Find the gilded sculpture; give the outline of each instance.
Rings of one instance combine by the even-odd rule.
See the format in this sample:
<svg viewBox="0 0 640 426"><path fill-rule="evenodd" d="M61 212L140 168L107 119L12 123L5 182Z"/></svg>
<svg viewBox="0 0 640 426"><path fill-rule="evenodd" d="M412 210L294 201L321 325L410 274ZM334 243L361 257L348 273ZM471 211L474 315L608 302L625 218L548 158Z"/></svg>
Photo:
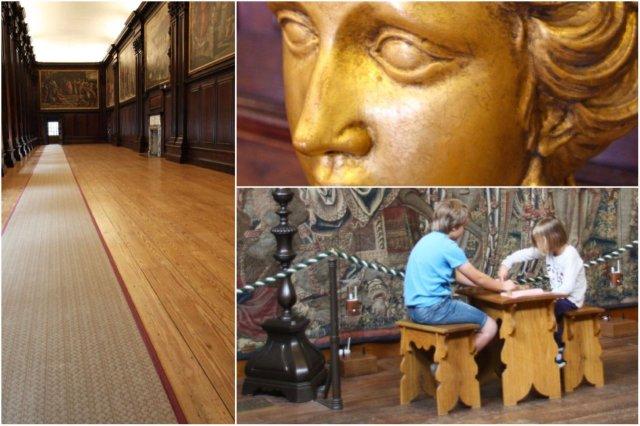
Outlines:
<svg viewBox="0 0 640 426"><path fill-rule="evenodd" d="M294 148L309 182L318 185L555 185L574 184L573 173L589 159L637 126L637 4L632 2L415 3L407 2L352 2L336 3L274 2L269 4L282 29L285 100Z"/></svg>

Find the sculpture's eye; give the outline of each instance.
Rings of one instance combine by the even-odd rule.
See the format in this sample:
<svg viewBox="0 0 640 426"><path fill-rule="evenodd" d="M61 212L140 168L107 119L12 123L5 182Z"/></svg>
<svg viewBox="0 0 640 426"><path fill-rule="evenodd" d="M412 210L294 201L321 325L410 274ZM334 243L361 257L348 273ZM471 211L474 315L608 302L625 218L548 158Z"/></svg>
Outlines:
<svg viewBox="0 0 640 426"><path fill-rule="evenodd" d="M385 71L389 75L396 80L408 83L421 83L427 78L432 65L453 59L439 52L433 52L428 43L413 35L396 29L387 29L380 33L372 47L370 53Z"/></svg>
<svg viewBox="0 0 640 426"><path fill-rule="evenodd" d="M294 54L301 55L305 55L316 49L319 40L308 19L303 15L299 13L290 11L281 11L278 15L278 20L283 32L283 37L287 46Z"/></svg>

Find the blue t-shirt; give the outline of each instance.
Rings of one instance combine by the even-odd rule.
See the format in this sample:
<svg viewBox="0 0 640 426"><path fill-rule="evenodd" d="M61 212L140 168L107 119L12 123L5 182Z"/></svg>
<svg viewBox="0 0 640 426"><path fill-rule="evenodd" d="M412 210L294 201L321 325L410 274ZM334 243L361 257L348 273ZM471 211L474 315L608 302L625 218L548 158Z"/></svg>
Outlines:
<svg viewBox="0 0 640 426"><path fill-rule="evenodd" d="M420 239L411 252L408 260L404 282L404 300L406 306L418 306L427 307L439 302L445 297L450 297L452 293L451 284L454 280L454 270L468 261L464 252L449 236L441 232L431 232Z"/></svg>

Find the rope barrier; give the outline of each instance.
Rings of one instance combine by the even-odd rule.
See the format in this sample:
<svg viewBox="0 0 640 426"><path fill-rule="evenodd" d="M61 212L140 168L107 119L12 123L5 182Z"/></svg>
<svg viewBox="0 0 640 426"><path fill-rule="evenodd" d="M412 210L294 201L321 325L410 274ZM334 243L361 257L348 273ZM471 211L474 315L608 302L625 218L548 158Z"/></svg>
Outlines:
<svg viewBox="0 0 640 426"><path fill-rule="evenodd" d="M330 249L319 253L315 256L295 264L286 269L268 277L261 279L237 289L236 293L240 295L247 292L252 292L258 288L276 283L277 281L309 267L327 258L332 256L343 259L353 264L377 271L394 277L405 278L405 273L404 269L392 268L374 261L367 261L356 256L334 248ZM585 269L608 262L608 261L619 257L629 250L638 246L638 239L609 253L590 261L584 263ZM548 276L541 275L527 278L517 278L516 281L521 284L540 283L548 280Z"/></svg>

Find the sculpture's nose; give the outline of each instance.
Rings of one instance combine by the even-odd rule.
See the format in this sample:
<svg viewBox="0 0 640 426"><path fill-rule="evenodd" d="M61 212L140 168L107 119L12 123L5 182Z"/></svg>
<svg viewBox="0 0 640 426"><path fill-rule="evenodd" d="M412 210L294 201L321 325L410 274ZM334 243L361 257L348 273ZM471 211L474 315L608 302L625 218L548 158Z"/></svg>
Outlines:
<svg viewBox="0 0 640 426"><path fill-rule="evenodd" d="M337 154L346 154L354 156L364 156L369 152L372 146L372 140L367 129L359 123L354 123L335 133L331 128L317 132L317 125L312 128L306 128L304 133L296 131L293 142L296 150L308 156L313 156Z"/></svg>
<svg viewBox="0 0 640 426"><path fill-rule="evenodd" d="M358 86L351 72L340 68L339 62L332 60L332 54L319 58L307 88L300 116L292 136L294 148L299 152L308 156L315 156L331 154L345 154L355 156L364 156L371 150L373 142L370 132L360 113L362 109L362 98L358 92Z"/></svg>

